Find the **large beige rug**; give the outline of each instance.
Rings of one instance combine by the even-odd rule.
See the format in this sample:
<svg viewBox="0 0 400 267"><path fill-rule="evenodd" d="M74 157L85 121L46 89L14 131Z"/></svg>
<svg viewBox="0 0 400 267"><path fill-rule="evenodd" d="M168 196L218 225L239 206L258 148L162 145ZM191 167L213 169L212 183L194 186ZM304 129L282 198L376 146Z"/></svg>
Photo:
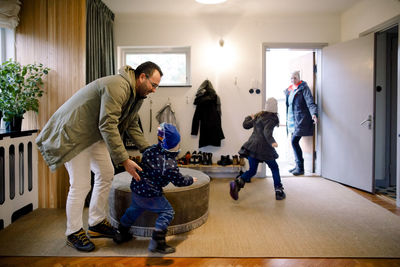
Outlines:
<svg viewBox="0 0 400 267"><path fill-rule="evenodd" d="M228 190L229 179L213 179L210 188L209 218L205 224L189 233L168 237L169 242L178 248L176 253L168 255L174 257L400 257L400 217L365 199L349 189L337 183L321 178L283 178L287 199L283 201L275 201L272 179L256 179L242 190L238 201L234 201L230 198ZM0 256L150 256L162 256L147 252L148 238L140 238L118 246L108 239L93 239L97 249L91 253L81 253L66 245L64 236L65 226L65 209L39 209L22 217L5 229L0 231Z"/></svg>

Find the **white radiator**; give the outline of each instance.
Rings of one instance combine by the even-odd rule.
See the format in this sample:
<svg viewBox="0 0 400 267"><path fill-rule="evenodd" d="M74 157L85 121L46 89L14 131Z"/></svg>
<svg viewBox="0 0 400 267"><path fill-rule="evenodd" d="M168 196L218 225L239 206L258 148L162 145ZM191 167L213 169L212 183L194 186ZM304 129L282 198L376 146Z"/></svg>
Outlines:
<svg viewBox="0 0 400 267"><path fill-rule="evenodd" d="M35 131L21 132L22 137L17 134L2 134L0 138L0 229L5 228L22 215L38 208L38 196L37 149L34 141L37 135Z"/></svg>

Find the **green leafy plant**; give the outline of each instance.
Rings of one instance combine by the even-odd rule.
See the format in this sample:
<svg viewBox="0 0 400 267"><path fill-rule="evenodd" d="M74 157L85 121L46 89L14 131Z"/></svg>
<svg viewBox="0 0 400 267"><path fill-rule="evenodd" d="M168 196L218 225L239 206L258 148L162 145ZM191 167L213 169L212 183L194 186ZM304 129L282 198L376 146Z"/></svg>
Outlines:
<svg viewBox="0 0 400 267"><path fill-rule="evenodd" d="M22 118L24 113L31 110L37 112L39 108L39 99L45 93L41 88L43 84L43 79L48 73L50 69L44 66L40 63L22 65L18 62L10 60L1 64L0 69L0 109L3 113L3 120L9 122L13 120L13 117L18 117Z"/></svg>

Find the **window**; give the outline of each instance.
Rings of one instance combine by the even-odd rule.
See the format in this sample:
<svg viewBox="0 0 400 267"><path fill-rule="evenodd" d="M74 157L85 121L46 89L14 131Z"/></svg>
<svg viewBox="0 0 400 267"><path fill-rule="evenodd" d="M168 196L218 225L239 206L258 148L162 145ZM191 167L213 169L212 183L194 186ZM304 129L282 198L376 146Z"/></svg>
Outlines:
<svg viewBox="0 0 400 267"><path fill-rule="evenodd" d="M0 28L0 63L3 63L5 61L6 55L5 56L6 51L5 34L5 28Z"/></svg>
<svg viewBox="0 0 400 267"><path fill-rule="evenodd" d="M164 74L160 84L161 87L170 87L191 86L190 65L190 47L118 47L119 62L118 63L119 67L125 65L129 65L133 68L135 68L140 64L146 61L151 61L159 65Z"/></svg>
<svg viewBox="0 0 400 267"><path fill-rule="evenodd" d="M13 30L6 28L0 28L0 63L2 63L7 60L14 59L14 47L15 39L14 30Z"/></svg>

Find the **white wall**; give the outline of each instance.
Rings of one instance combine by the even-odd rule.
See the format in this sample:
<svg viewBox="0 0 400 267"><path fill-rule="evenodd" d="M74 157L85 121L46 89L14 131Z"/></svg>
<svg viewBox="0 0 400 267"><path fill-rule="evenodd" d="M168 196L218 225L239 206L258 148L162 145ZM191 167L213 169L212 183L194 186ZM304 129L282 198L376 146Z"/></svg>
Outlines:
<svg viewBox="0 0 400 267"><path fill-rule="evenodd" d="M341 40L344 41L353 39L359 37L359 34L372 28L400 14L400 1L396 0L364 0L354 5L352 8L351 8L344 12L341 17Z"/></svg>
<svg viewBox="0 0 400 267"><path fill-rule="evenodd" d="M257 82L262 89L262 42L293 43L335 43L340 41L340 15L307 15L292 17L288 16L257 18L245 18L238 16L209 16L189 18L185 17L149 16L135 16L127 14L116 14L114 29L116 46L191 46L191 63L192 87L180 88L159 88L157 92L151 95L153 102L153 120L151 133L149 133L149 101L145 101L140 112L146 136L152 143L156 142L156 131L157 123L155 117L157 112L167 101L169 97L175 110L182 137L182 155L187 151L198 150L198 136L190 136L191 125L195 107L193 103L194 97L200 84L207 78L211 81L221 99L222 105L222 126L225 136L220 147L206 147L201 150L214 153L213 162L217 161L221 155L231 155L236 154L240 147L247 139L251 132L242 129L242 121L246 115L257 112L261 109L261 94L249 94L248 90ZM218 41L221 37L226 41L222 50L219 46Z"/></svg>

